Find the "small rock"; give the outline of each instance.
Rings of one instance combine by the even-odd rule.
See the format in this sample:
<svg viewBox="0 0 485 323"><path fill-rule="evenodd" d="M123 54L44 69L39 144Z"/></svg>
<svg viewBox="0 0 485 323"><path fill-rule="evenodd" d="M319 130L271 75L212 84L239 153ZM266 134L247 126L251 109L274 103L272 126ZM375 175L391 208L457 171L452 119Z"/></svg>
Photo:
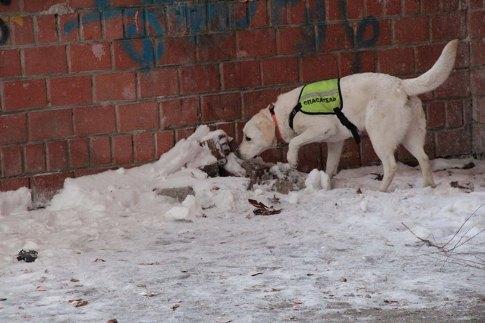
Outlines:
<svg viewBox="0 0 485 323"><path fill-rule="evenodd" d="M178 200L179 202L183 202L189 194L190 195L195 195L195 193L192 187L190 186L184 186L186 187L166 188L162 188L164 189L156 188L154 191L157 193L155 194L171 197Z"/></svg>
<svg viewBox="0 0 485 323"><path fill-rule="evenodd" d="M17 259L18 261L33 262L37 259L38 255L38 252L34 250L22 250L24 249L20 250L17 256Z"/></svg>
<svg viewBox="0 0 485 323"><path fill-rule="evenodd" d="M344 277L343 277L339 279L341 280L339 281L343 282L347 282L347 279Z"/></svg>

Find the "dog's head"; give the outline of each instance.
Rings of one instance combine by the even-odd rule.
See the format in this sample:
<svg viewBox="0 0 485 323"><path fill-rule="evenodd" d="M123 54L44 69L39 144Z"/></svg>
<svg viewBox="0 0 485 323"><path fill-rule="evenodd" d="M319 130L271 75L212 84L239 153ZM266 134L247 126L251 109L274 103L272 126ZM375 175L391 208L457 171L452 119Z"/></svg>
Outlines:
<svg viewBox="0 0 485 323"><path fill-rule="evenodd" d="M277 142L275 134L275 125L268 107L268 108L262 110L252 117L245 125L243 129L243 139L238 149L240 156L244 159L249 159L255 157L264 151L271 148L276 147Z"/></svg>

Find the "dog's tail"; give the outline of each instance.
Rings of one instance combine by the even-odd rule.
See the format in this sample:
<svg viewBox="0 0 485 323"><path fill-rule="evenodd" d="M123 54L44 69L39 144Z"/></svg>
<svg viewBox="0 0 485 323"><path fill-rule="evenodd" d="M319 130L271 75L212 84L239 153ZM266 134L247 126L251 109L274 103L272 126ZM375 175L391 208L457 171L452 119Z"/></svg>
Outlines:
<svg viewBox="0 0 485 323"><path fill-rule="evenodd" d="M449 42L444 48L440 56L430 70L416 78L403 80L402 82L404 89L409 96L417 95L431 91L435 89L443 83L449 76L453 68L457 50L458 40L455 39Z"/></svg>

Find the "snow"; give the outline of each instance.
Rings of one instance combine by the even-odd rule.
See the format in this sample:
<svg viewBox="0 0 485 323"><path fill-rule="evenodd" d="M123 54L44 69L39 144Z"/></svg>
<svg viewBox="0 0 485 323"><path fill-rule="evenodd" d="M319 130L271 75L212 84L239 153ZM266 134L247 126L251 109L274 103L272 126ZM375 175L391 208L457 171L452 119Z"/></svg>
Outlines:
<svg viewBox="0 0 485 323"><path fill-rule="evenodd" d="M306 180L305 181L305 186L308 191L317 191L323 189L328 190L331 186L330 177L323 171L321 171L317 169L313 169L308 175Z"/></svg>
<svg viewBox="0 0 485 323"><path fill-rule="evenodd" d="M485 225L485 192L485 162L474 160L475 168L459 169L470 160L442 160L435 175L437 188L422 188L419 169L400 165L390 193L377 192L379 183L371 173L382 173L381 166L340 171L333 183L335 188L326 191L324 172L315 171L309 176L312 188L284 195L271 191L272 183L254 186L254 191L247 191L248 179L237 177L211 178L194 167L213 161L209 151L198 143L211 134L207 128L199 128L193 136L181 141L155 163L127 170L121 169L90 176L66 180L64 188L45 209L30 210L29 190L0 193L0 300L0 321L104 321L115 318L121 321L219 321L320 320L328 315L379 308L383 310L471 309L479 305L485 292L484 277L485 236L480 233ZM434 248L421 244L402 224L406 224L415 234L432 241L457 243L460 236L452 238L456 231L474 211L461 232L477 236L456 249L452 257L446 258ZM157 195L156 188L192 186L195 193L180 203L173 198ZM255 216L247 198L255 199L283 212L270 216ZM18 262L15 258L21 248L38 250L40 257L33 263ZM473 184L475 190L469 193L449 185L453 181ZM68 300L86 299L87 305L75 308ZM283 175L287 165L280 164L273 168Z"/></svg>

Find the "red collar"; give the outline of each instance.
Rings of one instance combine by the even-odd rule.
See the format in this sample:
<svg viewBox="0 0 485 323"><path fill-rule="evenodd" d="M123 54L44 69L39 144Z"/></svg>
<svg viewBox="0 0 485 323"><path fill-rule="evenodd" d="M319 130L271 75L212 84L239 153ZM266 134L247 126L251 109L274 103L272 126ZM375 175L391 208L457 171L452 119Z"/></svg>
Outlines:
<svg viewBox="0 0 485 323"><path fill-rule="evenodd" d="M272 103L269 109L273 122L275 126L275 137L276 135L277 142L281 142L283 143L285 142L282 137L281 134L276 118L276 116L274 110L274 106Z"/></svg>

